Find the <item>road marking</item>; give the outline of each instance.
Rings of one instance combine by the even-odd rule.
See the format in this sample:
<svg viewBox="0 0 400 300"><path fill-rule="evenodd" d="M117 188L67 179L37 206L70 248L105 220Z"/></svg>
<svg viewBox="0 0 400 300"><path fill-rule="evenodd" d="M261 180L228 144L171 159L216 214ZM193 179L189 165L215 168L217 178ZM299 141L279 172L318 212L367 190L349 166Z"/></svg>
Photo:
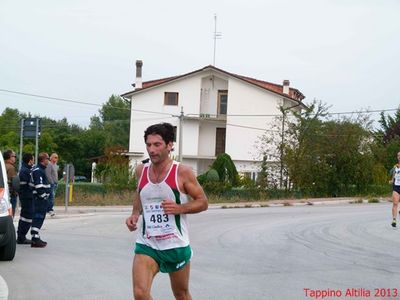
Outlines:
<svg viewBox="0 0 400 300"><path fill-rule="evenodd" d="M7 300L8 298L8 287L6 282L0 274L0 300Z"/></svg>

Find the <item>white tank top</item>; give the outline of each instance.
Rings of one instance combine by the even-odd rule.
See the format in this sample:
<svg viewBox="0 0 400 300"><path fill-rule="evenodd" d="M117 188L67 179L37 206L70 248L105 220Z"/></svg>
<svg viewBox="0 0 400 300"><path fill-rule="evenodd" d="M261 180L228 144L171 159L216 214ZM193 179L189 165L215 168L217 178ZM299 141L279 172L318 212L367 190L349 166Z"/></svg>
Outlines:
<svg viewBox="0 0 400 300"><path fill-rule="evenodd" d="M137 243L144 244L156 250L164 250L181 247L185 247L189 245L188 225L187 223L186 214L176 215L169 215L165 214L161 206L161 202L165 199L169 199L174 201L179 204L184 204L188 202L188 198L186 194L182 193L179 188L178 181L178 172L179 162L173 161L171 167L163 181L159 183L151 183L149 176L150 162L144 165L139 181L138 188L143 211L143 219L137 239Z"/></svg>
<svg viewBox="0 0 400 300"><path fill-rule="evenodd" d="M400 186L400 167L397 166L399 165L395 165L394 170L394 180L393 184L396 186Z"/></svg>

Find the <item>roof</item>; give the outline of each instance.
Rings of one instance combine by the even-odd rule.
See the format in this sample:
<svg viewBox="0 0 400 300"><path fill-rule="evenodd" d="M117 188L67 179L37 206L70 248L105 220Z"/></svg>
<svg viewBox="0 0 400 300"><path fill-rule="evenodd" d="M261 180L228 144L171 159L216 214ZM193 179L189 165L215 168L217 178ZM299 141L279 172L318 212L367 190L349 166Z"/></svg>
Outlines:
<svg viewBox="0 0 400 300"><path fill-rule="evenodd" d="M150 81L142 82L142 88L138 89L125 93L120 96L124 97L127 96L131 96L134 94L153 87L186 77L204 71L210 70L214 70L243 81L249 83L258 87L269 91L283 96L294 100L298 102L302 101L306 97L297 89L289 87L289 95L283 93L283 85L281 85L249 77L228 72L210 65L203 68L181 75L164 78Z"/></svg>

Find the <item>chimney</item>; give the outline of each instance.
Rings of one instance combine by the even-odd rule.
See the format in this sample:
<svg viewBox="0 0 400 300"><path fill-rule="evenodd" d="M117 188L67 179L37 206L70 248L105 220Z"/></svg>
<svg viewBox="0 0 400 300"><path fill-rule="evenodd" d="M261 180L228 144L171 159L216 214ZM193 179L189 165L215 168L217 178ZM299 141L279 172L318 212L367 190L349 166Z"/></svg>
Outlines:
<svg viewBox="0 0 400 300"><path fill-rule="evenodd" d="M289 95L289 91L290 81L288 80L283 80L283 94Z"/></svg>
<svg viewBox="0 0 400 300"><path fill-rule="evenodd" d="M141 60L137 60L136 63L136 75L135 86L135 90L137 89L141 89L142 87L142 70L143 62Z"/></svg>

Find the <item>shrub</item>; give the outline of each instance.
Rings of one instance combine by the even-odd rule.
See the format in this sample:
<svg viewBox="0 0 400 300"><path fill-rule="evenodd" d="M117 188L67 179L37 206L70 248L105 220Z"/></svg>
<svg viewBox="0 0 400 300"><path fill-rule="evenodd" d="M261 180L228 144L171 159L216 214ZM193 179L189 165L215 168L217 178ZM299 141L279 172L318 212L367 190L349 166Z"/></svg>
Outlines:
<svg viewBox="0 0 400 300"><path fill-rule="evenodd" d="M207 194L222 196L226 191L231 189L231 187L229 183L222 182L216 181L218 182L212 181L207 181L202 185L205 192Z"/></svg>
<svg viewBox="0 0 400 300"><path fill-rule="evenodd" d="M211 182L216 182L220 181L220 178L218 173L215 169L211 169L205 173L206 175L206 181Z"/></svg>

